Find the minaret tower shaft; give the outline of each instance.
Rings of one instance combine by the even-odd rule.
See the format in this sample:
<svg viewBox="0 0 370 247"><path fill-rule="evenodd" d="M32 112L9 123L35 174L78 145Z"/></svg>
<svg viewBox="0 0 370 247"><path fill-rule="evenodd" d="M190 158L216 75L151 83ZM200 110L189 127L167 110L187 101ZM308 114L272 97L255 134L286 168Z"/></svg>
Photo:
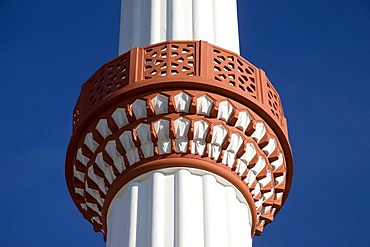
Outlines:
<svg viewBox="0 0 370 247"><path fill-rule="evenodd" d="M203 40L239 54L239 38L237 14L237 0L170 0L166 1L160 0L122 0L121 11L119 54L123 53L134 47L140 47L171 40Z"/></svg>
<svg viewBox="0 0 370 247"><path fill-rule="evenodd" d="M94 230L103 232L108 247L186 247L190 246L209 247L219 246L226 247L252 246L252 236L261 234L265 226L271 222L286 200L292 182L293 164L286 123L279 96L264 72L239 55L239 44L236 0L122 0L119 56L105 64L83 84L73 115L73 132L66 156L66 178L69 191L76 205L86 219L94 226Z"/></svg>

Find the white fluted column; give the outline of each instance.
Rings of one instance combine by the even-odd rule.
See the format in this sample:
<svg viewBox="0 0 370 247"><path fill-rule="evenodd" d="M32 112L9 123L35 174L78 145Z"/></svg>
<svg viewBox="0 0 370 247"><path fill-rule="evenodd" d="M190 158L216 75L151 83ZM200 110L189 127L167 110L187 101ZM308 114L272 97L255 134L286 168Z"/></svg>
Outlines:
<svg viewBox="0 0 370 247"><path fill-rule="evenodd" d="M213 247L217 246L228 247L252 246L251 231L251 214L247 203L241 194L234 186L224 179L214 174L202 170L186 168L169 168L147 173L126 184L116 195L109 208L107 218L107 247L187 247L191 246L202 247Z"/></svg>
<svg viewBox="0 0 370 247"><path fill-rule="evenodd" d="M239 53L239 39L237 15L237 0L121 0L121 18L120 31L119 54L126 52L133 47L144 46L161 42L168 40L203 40L222 47L229 50Z"/></svg>

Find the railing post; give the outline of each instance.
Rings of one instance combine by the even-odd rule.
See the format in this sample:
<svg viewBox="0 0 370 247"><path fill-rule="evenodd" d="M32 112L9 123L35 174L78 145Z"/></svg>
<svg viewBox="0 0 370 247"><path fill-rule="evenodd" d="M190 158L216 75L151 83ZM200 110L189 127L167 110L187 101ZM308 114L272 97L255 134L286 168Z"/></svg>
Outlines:
<svg viewBox="0 0 370 247"><path fill-rule="evenodd" d="M128 84L132 84L134 83L142 80L143 71L143 63L142 58L143 58L142 54L143 50L144 49L136 47L132 49L131 49L129 53L129 67L128 80Z"/></svg>
<svg viewBox="0 0 370 247"><path fill-rule="evenodd" d="M80 116L83 116L87 113L89 105L88 101L89 101L88 93L90 84L89 86L88 80L87 82L83 83L81 87L81 91L79 99L80 100L79 105ZM81 117L80 118L81 121Z"/></svg>
<svg viewBox="0 0 370 247"><path fill-rule="evenodd" d="M256 73L257 77L256 79L257 83L256 82L257 90L257 99L264 105L266 100L265 97L265 89L264 85L266 85L265 81L265 77L266 77L265 73L262 69L258 69L258 72Z"/></svg>
<svg viewBox="0 0 370 247"><path fill-rule="evenodd" d="M212 68L213 59L209 58L211 53L210 51L212 46L207 42L205 41L198 41L197 44L196 60L197 66L197 75L201 77L204 77L211 78L213 73Z"/></svg>

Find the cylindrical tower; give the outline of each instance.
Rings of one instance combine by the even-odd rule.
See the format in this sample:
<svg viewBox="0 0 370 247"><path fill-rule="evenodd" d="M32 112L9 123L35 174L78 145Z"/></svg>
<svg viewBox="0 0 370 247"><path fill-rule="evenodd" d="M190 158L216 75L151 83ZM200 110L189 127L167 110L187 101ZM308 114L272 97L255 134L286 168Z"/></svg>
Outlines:
<svg viewBox="0 0 370 247"><path fill-rule="evenodd" d="M252 246L253 235L259 235L267 224L271 223L287 197L292 180L293 164L286 123L279 96L264 72L247 61L239 55L238 30L236 0L122 0L121 23L119 56L104 65L83 84L73 115L73 132L66 156L66 179L71 196L84 217L94 226L95 231L103 231L108 247L173 247L209 247L220 246L225 247Z"/></svg>
<svg viewBox="0 0 370 247"><path fill-rule="evenodd" d="M239 54L239 39L237 13L237 0L205 0L201 1L197 0L138 0L134 1L130 0L122 0L119 52L121 54L134 47L140 47L158 43L170 40L203 40Z"/></svg>

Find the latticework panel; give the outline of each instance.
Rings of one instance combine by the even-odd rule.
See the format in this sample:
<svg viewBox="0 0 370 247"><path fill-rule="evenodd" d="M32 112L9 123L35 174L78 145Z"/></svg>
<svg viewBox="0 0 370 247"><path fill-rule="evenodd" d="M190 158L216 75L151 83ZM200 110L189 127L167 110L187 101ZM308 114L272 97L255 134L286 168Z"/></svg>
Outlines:
<svg viewBox="0 0 370 247"><path fill-rule="evenodd" d="M95 104L110 94L128 84L128 79L129 57L129 53L127 53L123 56L121 56L114 60L106 64L95 74L87 81L88 89L88 99L91 106Z"/></svg>
<svg viewBox="0 0 370 247"><path fill-rule="evenodd" d="M227 83L232 86L242 90L257 100L256 85L256 71L257 69L252 66L238 57L217 48L213 48L214 62L214 78L215 80L223 83Z"/></svg>
<svg viewBox="0 0 370 247"><path fill-rule="evenodd" d="M266 76L267 96L267 98L268 104L270 108L271 112L276 118L280 120L282 116L282 108L280 104L280 99L275 89L270 82Z"/></svg>
<svg viewBox="0 0 370 247"><path fill-rule="evenodd" d="M74 109L73 114L73 128L80 120L80 112L79 105L79 101L78 101Z"/></svg>
<svg viewBox="0 0 370 247"><path fill-rule="evenodd" d="M182 43L174 44L168 43L162 45L152 46L148 48L144 49L144 79L151 79L158 76L195 76L195 43Z"/></svg>

